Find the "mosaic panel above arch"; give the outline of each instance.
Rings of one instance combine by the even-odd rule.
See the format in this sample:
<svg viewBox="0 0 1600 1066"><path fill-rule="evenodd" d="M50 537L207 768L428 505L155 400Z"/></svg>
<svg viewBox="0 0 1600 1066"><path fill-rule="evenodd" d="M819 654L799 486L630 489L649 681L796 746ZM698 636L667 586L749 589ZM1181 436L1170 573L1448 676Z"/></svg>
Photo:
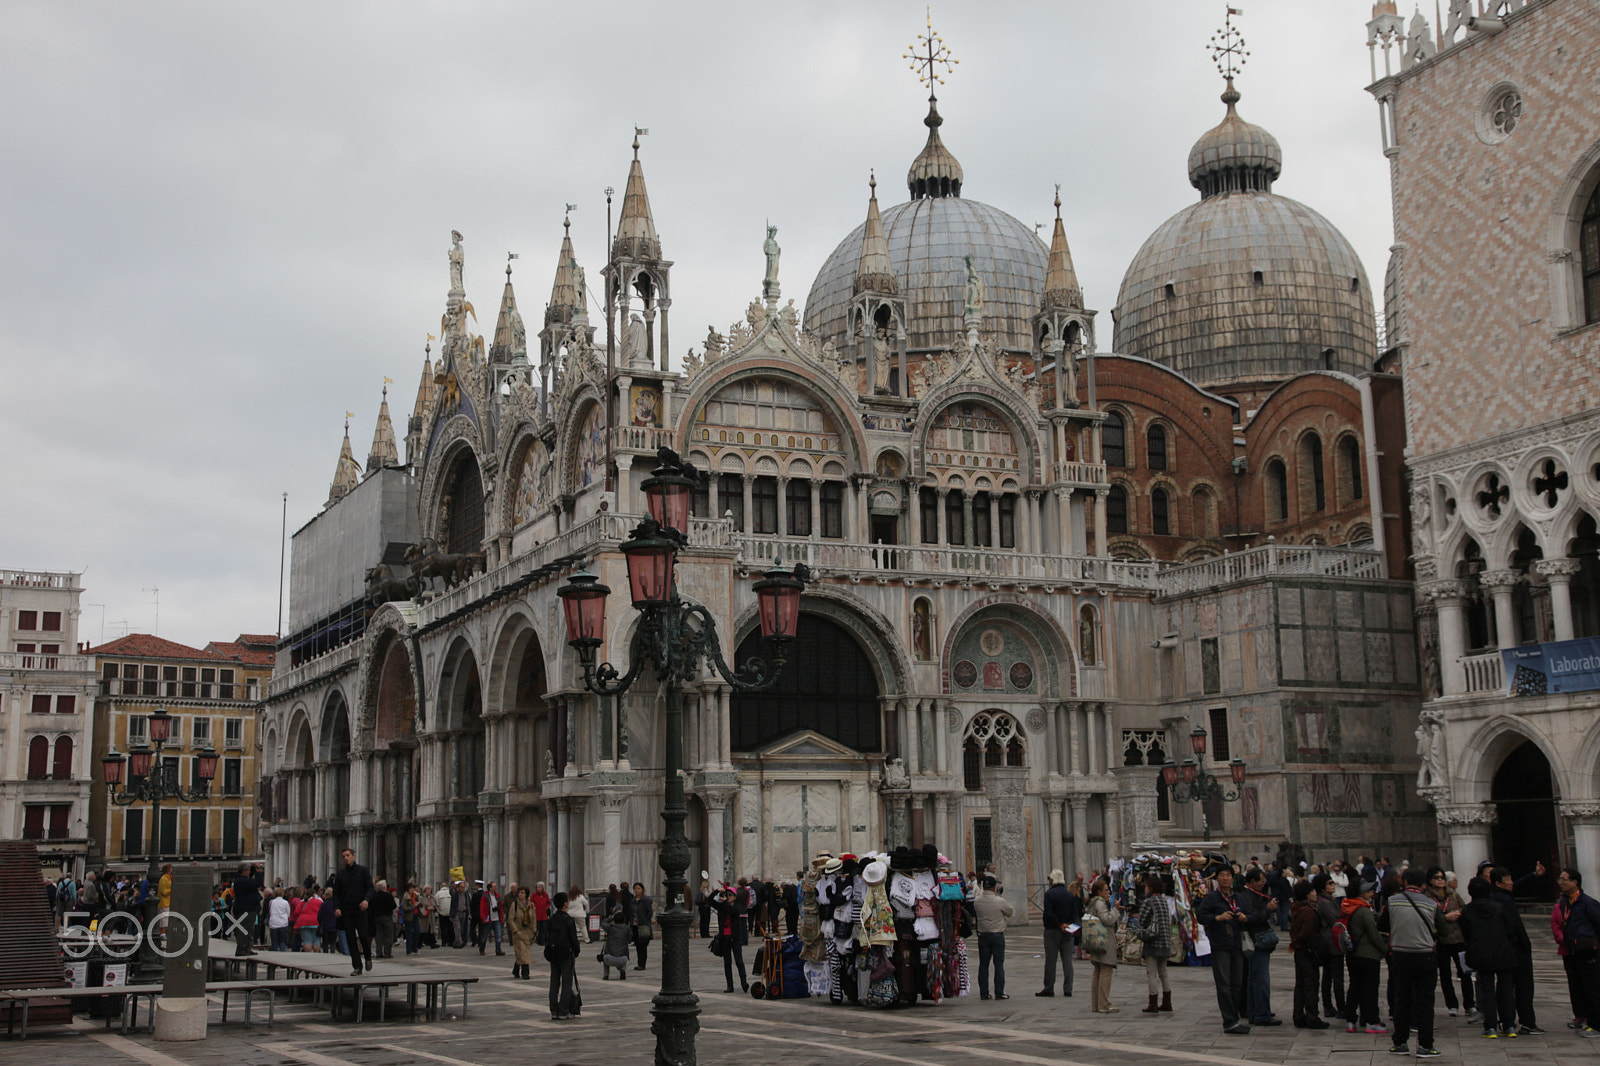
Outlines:
<svg viewBox="0 0 1600 1066"><path fill-rule="evenodd" d="M1025 607L993 602L979 606L966 619L958 620L944 647L945 691L953 695L1026 696L1056 697L1073 694L1076 678L1074 653L1052 622Z"/></svg>
<svg viewBox="0 0 1600 1066"><path fill-rule="evenodd" d="M932 421L924 447L924 463L928 469L1017 471L1021 468L1018 444L1005 418L990 406L970 401L961 401L945 407Z"/></svg>
<svg viewBox="0 0 1600 1066"><path fill-rule="evenodd" d="M777 449L781 463L802 455L815 458L847 454L845 441L835 418L821 400L799 384L778 378L743 377L726 384L701 404L690 423L689 440L703 445Z"/></svg>
<svg viewBox="0 0 1600 1066"><path fill-rule="evenodd" d="M510 525L514 530L532 520L553 498L555 487L555 460L542 439L533 438L519 450L512 466L511 493L508 501L510 510Z"/></svg>

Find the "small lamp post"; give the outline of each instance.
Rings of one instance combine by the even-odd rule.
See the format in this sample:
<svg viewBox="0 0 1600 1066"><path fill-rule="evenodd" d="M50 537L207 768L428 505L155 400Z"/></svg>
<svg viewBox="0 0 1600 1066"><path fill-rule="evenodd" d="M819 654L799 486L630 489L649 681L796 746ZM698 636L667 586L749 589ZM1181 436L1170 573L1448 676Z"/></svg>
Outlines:
<svg viewBox="0 0 1600 1066"><path fill-rule="evenodd" d="M1240 798L1247 773L1247 764L1241 758L1233 758L1228 764L1233 788L1228 788L1223 781L1206 770L1207 731L1198 725L1189 733L1193 757L1185 759L1180 763L1170 761L1162 766L1161 781L1170 790L1173 801L1179 803L1196 802L1200 804L1203 839L1210 841L1210 826L1205 804L1214 796L1225 802L1234 802Z"/></svg>
<svg viewBox="0 0 1600 1066"><path fill-rule="evenodd" d="M755 586L761 632L772 660L752 656L737 672L726 664L710 611L678 596L675 579L676 556L687 540L690 496L697 472L668 448L658 451L659 467L642 484L649 514L620 548L627 562L630 600L642 617L632 640L627 673L596 659L604 640L605 604L611 590L587 570L574 573L560 589L569 645L578 652L585 688L600 696L613 696L628 691L646 662L654 663L665 693L665 770L664 833L658 850L668 906L660 916L663 945L661 988L653 1000L656 1066L695 1066L699 1007L689 982L689 912L683 905L689 850L683 827L687 816L684 780L682 684L697 677L704 660L738 692L757 692L773 686L784 668L788 647L795 637L803 583L778 562Z"/></svg>
<svg viewBox="0 0 1600 1066"><path fill-rule="evenodd" d="M158 912L158 889L161 862L160 845L160 812L163 801L195 803L208 800L219 756L209 743L196 757L195 780L187 789L181 786L175 768L168 768L163 757L163 750L171 737L172 716L162 707L147 717L148 743L143 737L132 741L126 757L112 746L100 760L110 802L120 807L149 802L151 810L149 860L146 874L150 888L145 910L147 933L141 946L141 964L159 965L148 930Z"/></svg>

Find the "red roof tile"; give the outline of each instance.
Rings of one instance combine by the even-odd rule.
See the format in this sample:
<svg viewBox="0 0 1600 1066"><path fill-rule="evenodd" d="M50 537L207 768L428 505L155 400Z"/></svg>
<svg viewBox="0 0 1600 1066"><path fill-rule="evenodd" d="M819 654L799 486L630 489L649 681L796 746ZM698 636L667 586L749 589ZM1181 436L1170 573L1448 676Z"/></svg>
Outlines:
<svg viewBox="0 0 1600 1066"><path fill-rule="evenodd" d="M261 645L275 647L278 641L277 636L272 634L240 634L236 639L236 643L251 645Z"/></svg>
<svg viewBox="0 0 1600 1066"><path fill-rule="evenodd" d="M213 653L184 645L149 634L131 633L100 646L87 649L85 654L147 658L212 659L219 658Z"/></svg>
<svg viewBox="0 0 1600 1066"><path fill-rule="evenodd" d="M252 647L243 642L211 642L205 650L219 657L238 661L246 665L272 667L275 663L275 652L257 647Z"/></svg>

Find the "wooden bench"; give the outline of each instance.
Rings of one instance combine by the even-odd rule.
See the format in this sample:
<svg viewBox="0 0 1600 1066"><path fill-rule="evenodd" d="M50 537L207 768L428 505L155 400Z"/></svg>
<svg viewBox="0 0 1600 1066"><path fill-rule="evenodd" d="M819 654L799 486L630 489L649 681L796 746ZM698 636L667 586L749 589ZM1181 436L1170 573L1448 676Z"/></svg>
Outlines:
<svg viewBox="0 0 1600 1066"><path fill-rule="evenodd" d="M154 1002L163 992L162 985L135 985L89 988L47 988L0 990L0 1006L5 1007L7 1018L7 1036L26 1040L31 1008L36 1005L65 1004L73 999L113 996L124 996L121 1031L125 1034L129 1031L129 1013L130 1007L136 1024L138 998L145 998L148 1004L148 1016L153 1020ZM106 1017L106 1028L111 1028L111 1014L108 1010ZM20 1034L14 1030L20 1012Z"/></svg>

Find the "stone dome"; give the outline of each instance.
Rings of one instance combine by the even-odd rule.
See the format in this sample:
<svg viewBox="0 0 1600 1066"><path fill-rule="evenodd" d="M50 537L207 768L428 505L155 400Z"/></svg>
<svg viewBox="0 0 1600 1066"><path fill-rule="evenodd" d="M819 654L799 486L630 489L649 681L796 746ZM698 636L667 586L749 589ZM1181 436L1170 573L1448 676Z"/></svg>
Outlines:
<svg viewBox="0 0 1600 1066"><path fill-rule="evenodd" d="M1329 369L1356 374L1369 370L1377 355L1375 316L1369 283L1357 254L1339 230L1310 207L1270 191L1281 169L1281 150L1271 134L1240 119L1233 106L1240 96L1228 85L1226 118L1197 142L1188 159L1190 178L1203 198L1169 218L1144 243L1124 274L1115 312L1115 351L1161 362L1207 388L1245 381L1279 380L1307 371Z"/></svg>
<svg viewBox="0 0 1600 1066"><path fill-rule="evenodd" d="M899 291L906 301L909 351L949 348L964 331L965 287L964 257L970 253L986 288L982 337L999 348L1030 350L1030 318L1040 310L1049 251L1034 229L999 209L973 200L947 196L920 198L884 209L881 216ZM865 232L865 222L853 230L828 257L812 283L805 305L804 326L842 349L847 344L847 320Z"/></svg>
<svg viewBox="0 0 1600 1066"><path fill-rule="evenodd" d="M1228 107L1223 121L1201 136L1191 149L1188 159L1189 182L1206 196L1222 192L1252 189L1268 191L1282 170L1282 149L1275 137L1265 129L1245 121L1236 112L1235 105L1241 97L1230 82L1221 99Z"/></svg>

